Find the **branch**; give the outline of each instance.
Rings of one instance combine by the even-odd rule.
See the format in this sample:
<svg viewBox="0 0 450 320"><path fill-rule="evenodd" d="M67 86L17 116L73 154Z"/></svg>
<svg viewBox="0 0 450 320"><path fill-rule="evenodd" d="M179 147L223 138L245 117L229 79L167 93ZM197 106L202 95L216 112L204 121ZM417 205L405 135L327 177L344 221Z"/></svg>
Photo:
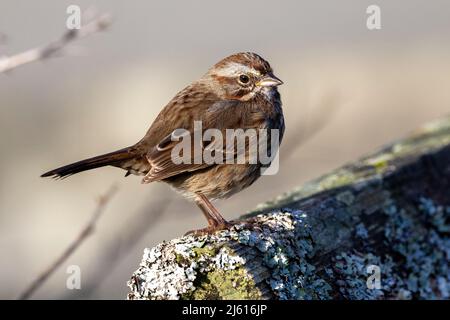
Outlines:
<svg viewBox="0 0 450 320"><path fill-rule="evenodd" d="M99 219L102 215L107 204L111 199L118 189L116 185L113 185L106 193L99 198L97 206L91 218L87 224L73 241L59 257L41 273L42 274L31 283L31 284L19 297L20 300L24 300L29 298L34 292L42 286L45 282L58 268L62 264L76 251L93 232L96 224Z"/></svg>
<svg viewBox="0 0 450 320"><path fill-rule="evenodd" d="M409 137L393 143L369 156L353 162L267 203L249 215L242 217L242 223L211 235L182 237L165 242L144 251L143 259L128 284L130 288L129 299L388 299L450 299L450 274L448 266L450 239L450 117L429 124Z"/></svg>
<svg viewBox="0 0 450 320"><path fill-rule="evenodd" d="M93 34L104 30L110 25L111 19L108 13L95 18L84 25L79 29L68 30L60 39L42 46L25 51L9 57L0 58L0 73L4 73L23 65L40 60L44 60L55 56L63 50L70 43Z"/></svg>

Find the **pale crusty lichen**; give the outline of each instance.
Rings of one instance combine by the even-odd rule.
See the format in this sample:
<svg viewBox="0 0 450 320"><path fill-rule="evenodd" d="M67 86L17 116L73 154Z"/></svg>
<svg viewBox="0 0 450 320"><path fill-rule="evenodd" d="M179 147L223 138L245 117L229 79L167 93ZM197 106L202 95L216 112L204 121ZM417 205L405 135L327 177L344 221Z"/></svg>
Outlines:
<svg viewBox="0 0 450 320"><path fill-rule="evenodd" d="M221 231L215 234L197 237L189 236L165 242L151 249L146 249L140 266L128 283L132 291L129 295L130 299L247 299L259 299L263 297L260 287L261 283L256 283L252 274L250 264L246 257L259 258L264 268L270 269L270 275L262 282L270 288L270 295L280 299L327 298L327 293L331 288L326 282L315 275L314 266L306 262L306 257L312 253L312 244L308 237L309 227L305 221L306 216L303 212L285 210L269 215L257 216L254 222L255 228L250 230L244 225L236 225L230 230ZM253 255L238 255L230 246L252 247Z"/></svg>
<svg viewBox="0 0 450 320"><path fill-rule="evenodd" d="M229 270L233 270L245 263L244 259L234 254L224 246L218 250L205 246L208 236L197 238L191 236L175 239L169 242L164 242L151 249L145 248L143 258L139 268L133 275L128 284L133 291L129 296L130 299L179 299L182 295L186 294L195 288L194 283L202 273L208 272L216 269L225 272Z"/></svg>
<svg viewBox="0 0 450 320"><path fill-rule="evenodd" d="M172 240L145 251L142 263L129 282L131 290L129 299L260 299L265 298L288 299L330 299L334 298L357 299L402 299L421 298L426 299L449 298L450 282L450 249L449 229L450 207L436 204L432 199L422 196L414 207L400 208L390 196L382 203L378 214L387 217L379 243L370 243L371 231L363 222L355 223L354 236L359 242L358 248L338 251L319 272L313 263L317 250L313 235L315 231L310 225L311 219L303 211L284 209L274 213L257 216L253 222L256 227L248 230L246 225L236 225L233 229L221 231L216 234L197 237L190 236ZM381 289L371 289L367 287L368 265L378 266L381 271ZM255 279L252 258L269 271L263 279ZM346 210L337 210L334 219L351 223L352 217ZM338 201L347 206L357 200L341 193ZM416 211L420 213L419 218L425 225L433 226L428 229L418 228L415 216ZM261 285L269 287L269 295L263 293ZM251 248L251 252L242 253L241 247ZM379 245L385 246L380 255Z"/></svg>
<svg viewBox="0 0 450 320"><path fill-rule="evenodd" d="M402 208L392 198L383 204L381 214L386 216L386 222L383 228L383 237L379 239L377 243L366 241L370 238L368 229L362 222L355 227L355 237L363 242L356 248L338 253L331 260L331 264L326 267L326 273L337 287L339 297L347 299L440 299L450 299L450 241L449 234L450 206L437 205L433 200L425 197L420 197L417 203L408 203L408 207ZM376 266L380 268L380 288L367 288L368 271L367 266Z"/></svg>
<svg viewBox="0 0 450 320"><path fill-rule="evenodd" d="M397 276L389 282L396 284L389 289L399 292L403 291L409 297L425 299L446 299L450 298L449 292L450 288L450 239L449 235L450 227L450 206L437 205L432 199L421 196L415 206L419 213L417 218L407 213L407 209L400 207L393 201L385 210L389 218L386 225L385 234L386 240L396 254L402 256L402 276ZM417 228L417 224L421 224L427 228Z"/></svg>
<svg viewBox="0 0 450 320"><path fill-rule="evenodd" d="M398 208L391 198L380 204L381 214L387 218L383 236L380 240L385 247L379 255L379 244L369 243L370 231L362 221L354 226L354 236L359 242L358 248L338 251L319 271L313 263L317 251L309 218L303 211L286 209L270 214L257 216L253 222L256 227L250 230L244 225L237 225L231 230L221 231L216 234L196 238L191 236L173 240L159 245L152 249L146 249L140 268L135 272L129 284L132 290L129 299L258 299L265 298L288 299L330 299L334 298L357 299L402 299L421 298L426 299L449 298L450 274L448 262L450 258L450 240L448 236L449 227L450 207L439 205L429 198L421 197L417 205L417 210L422 213L424 222L434 227L425 232L415 226L414 215ZM368 265L378 266L381 271L381 288L371 289L367 287ZM256 281L250 259L257 259L262 266L268 270L267 276ZM337 220L350 222L344 211L335 213ZM270 296L263 295L261 285L268 285ZM242 254L242 247L253 249Z"/></svg>

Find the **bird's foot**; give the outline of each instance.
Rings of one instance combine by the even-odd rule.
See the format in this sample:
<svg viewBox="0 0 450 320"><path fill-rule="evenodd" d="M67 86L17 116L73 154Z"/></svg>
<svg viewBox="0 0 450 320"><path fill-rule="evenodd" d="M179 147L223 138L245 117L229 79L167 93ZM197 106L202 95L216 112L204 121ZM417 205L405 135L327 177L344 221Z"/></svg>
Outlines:
<svg viewBox="0 0 450 320"><path fill-rule="evenodd" d="M191 230L184 234L184 236L191 235L198 236L210 234L213 234L218 231L222 230L229 229L233 227L234 223L228 222L224 222L224 223L213 225L208 226L208 227L196 230Z"/></svg>
<svg viewBox="0 0 450 320"><path fill-rule="evenodd" d="M251 222L253 221L244 221L234 220L232 221L227 221L223 223L209 226L201 229L188 231L188 232L184 234L185 236L190 235L198 236L217 233L215 232L219 231L233 228L235 226L239 226L239 230L247 229L250 230L254 230L256 225Z"/></svg>

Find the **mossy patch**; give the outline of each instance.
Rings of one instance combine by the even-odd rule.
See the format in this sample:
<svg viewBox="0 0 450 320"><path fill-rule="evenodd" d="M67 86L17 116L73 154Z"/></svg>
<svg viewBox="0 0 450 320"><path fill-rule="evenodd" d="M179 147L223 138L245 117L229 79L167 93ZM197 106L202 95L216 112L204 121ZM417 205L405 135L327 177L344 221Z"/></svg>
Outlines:
<svg viewBox="0 0 450 320"><path fill-rule="evenodd" d="M389 165L389 161L391 161L393 157L391 154L387 153L386 154L382 154L378 156L376 156L367 160L367 164L373 167L377 173L382 173L387 169Z"/></svg>
<svg viewBox="0 0 450 320"><path fill-rule="evenodd" d="M192 249L196 257L200 257L205 256L210 257L214 257L220 249L222 247L214 247L210 245L206 245L208 246L197 247Z"/></svg>
<svg viewBox="0 0 450 320"><path fill-rule="evenodd" d="M232 270L216 270L203 274L198 275L194 285L195 289L194 290L183 295L181 299L209 300L212 299L237 300L256 299L261 299L261 294L254 282L247 273L244 267L240 267Z"/></svg>

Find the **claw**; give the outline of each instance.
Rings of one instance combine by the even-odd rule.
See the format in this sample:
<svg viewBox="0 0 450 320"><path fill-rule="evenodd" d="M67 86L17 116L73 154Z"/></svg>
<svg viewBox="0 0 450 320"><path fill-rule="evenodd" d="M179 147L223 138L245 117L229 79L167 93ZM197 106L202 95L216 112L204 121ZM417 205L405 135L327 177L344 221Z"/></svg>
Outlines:
<svg viewBox="0 0 450 320"><path fill-rule="evenodd" d="M192 235L197 236L208 235L216 233L218 231L224 230L226 229L230 229L235 225L232 223L226 222L226 223L215 226L208 226L208 227L196 230L191 230L185 233L184 236Z"/></svg>

